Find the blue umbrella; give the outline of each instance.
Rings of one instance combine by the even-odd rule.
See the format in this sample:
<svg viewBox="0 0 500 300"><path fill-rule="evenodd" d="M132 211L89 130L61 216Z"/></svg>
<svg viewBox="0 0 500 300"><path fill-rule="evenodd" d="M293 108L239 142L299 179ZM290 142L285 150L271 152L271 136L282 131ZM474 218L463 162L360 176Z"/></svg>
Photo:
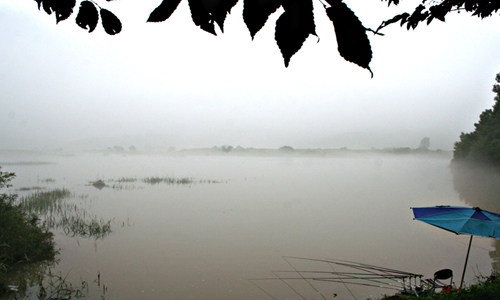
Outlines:
<svg viewBox="0 0 500 300"><path fill-rule="evenodd" d="M489 212L476 207L475 208L452 206L436 206L432 207L426 207L412 208L415 218L416 219L456 234L467 234L471 235L463 272L460 287L461 289L463 282L465 273L473 236L475 235L500 239L500 215L495 213Z"/></svg>

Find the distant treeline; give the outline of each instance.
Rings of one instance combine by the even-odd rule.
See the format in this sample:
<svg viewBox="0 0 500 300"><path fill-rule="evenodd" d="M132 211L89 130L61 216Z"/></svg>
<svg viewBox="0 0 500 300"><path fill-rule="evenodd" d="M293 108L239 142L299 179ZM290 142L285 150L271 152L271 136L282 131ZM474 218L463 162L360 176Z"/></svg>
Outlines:
<svg viewBox="0 0 500 300"><path fill-rule="evenodd" d="M413 154L442 155L451 156L451 151L444 151L439 149L435 150L430 150L426 147L413 148L407 147L402 147L378 149L374 148L368 149L348 149L347 147L337 148L294 148L290 146L283 146L277 149L265 148L244 148L240 146L235 147L229 146L215 146L211 148L206 148L184 149L177 152L188 155L222 155L245 156L328 156L351 156L373 154L394 154L398 155Z"/></svg>
<svg viewBox="0 0 500 300"><path fill-rule="evenodd" d="M497 94L494 99L495 103L492 109L488 109L481 113L479 122L474 124L476 129L470 133L462 133L460 136L460 141L455 143L453 160L456 162L469 162L493 165L500 167L500 82L500 73L496 75L496 82L498 83L493 86L493 92Z"/></svg>

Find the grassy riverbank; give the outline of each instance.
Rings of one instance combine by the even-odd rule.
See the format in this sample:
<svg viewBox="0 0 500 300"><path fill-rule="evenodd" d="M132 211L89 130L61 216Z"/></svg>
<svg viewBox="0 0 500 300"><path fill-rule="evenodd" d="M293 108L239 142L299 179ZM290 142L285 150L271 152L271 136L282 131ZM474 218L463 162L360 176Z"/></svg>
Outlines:
<svg viewBox="0 0 500 300"><path fill-rule="evenodd" d="M15 203L18 195L10 194L0 193L0 292L0 296L7 292L6 274L10 267L17 264L53 259L56 253L54 246L53 234L47 230L43 229L40 225L38 216L24 211ZM9 182L15 177L15 173L3 172L0 171L0 189L10 187Z"/></svg>
<svg viewBox="0 0 500 300"><path fill-rule="evenodd" d="M88 285L85 281L75 285L65 280L66 275L53 273L51 269L57 263L55 259L56 253L52 230L59 229L69 236L76 236L85 238L104 239L111 231L111 220L105 221L90 213L70 200L76 198L83 200L87 197L76 195L65 189L57 189L46 191L37 190L19 198L16 194L0 192L0 299L33 299L25 293L30 289L30 293L36 293L38 299L69 299L73 296L79 298L83 297ZM0 171L0 190L10 187L10 181L15 177L14 173ZM98 286L105 294L105 287Z"/></svg>
<svg viewBox="0 0 500 300"><path fill-rule="evenodd" d="M416 295L396 295L383 297L381 300L452 300L493 300L500 299L500 275L495 273L487 277L482 277L478 278L477 283L454 292L438 292L425 295L421 294L417 297Z"/></svg>

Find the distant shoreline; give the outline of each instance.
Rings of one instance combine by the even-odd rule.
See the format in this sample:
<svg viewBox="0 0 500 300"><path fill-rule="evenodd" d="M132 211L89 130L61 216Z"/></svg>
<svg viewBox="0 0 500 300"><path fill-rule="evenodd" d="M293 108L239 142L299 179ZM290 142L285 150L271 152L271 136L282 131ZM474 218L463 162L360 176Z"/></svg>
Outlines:
<svg viewBox="0 0 500 300"><path fill-rule="evenodd" d="M63 150L44 151L40 150L22 150L0 149L0 156L17 156L21 155L34 156L60 156L67 157L76 156L80 154L124 155L153 155L176 156L220 156L279 157L358 157L370 155L394 155L399 156L404 155L424 156L453 158L453 151L449 150L431 150L419 148L413 149L408 147L396 148L372 149L323 148L301 148L295 149L289 146L285 146L277 149L265 148L248 148L225 146L220 147L181 149L182 150L168 149L127 150L122 148L112 148L96 150L89 150L73 151L67 152ZM48 162L36 161L31 161L21 162L11 161L9 162L0 162L0 165L31 165L52 164Z"/></svg>

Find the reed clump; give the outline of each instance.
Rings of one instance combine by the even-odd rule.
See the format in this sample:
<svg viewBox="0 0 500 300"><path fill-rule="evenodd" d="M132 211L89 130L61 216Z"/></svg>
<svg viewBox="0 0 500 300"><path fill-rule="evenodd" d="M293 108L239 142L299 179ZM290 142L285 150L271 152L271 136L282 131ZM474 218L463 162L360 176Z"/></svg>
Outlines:
<svg viewBox="0 0 500 300"><path fill-rule="evenodd" d="M107 221L94 215L89 213L84 209L80 207L75 203L68 201L71 198L75 198L79 197L83 199L87 196L79 196L72 193L67 189L56 189L48 191L41 191L35 192L27 196L24 196L19 199L19 207L28 214L38 215L42 222L41 224L44 229L49 230L62 228L65 233L70 236L93 237L96 239L101 239L107 236L111 231L111 220Z"/></svg>
<svg viewBox="0 0 500 300"><path fill-rule="evenodd" d="M204 184L209 183L207 184L216 183L220 183L220 181L212 180L195 180L194 178L186 177L179 178L171 177L162 177L154 176L156 177L151 177L143 178L142 181L148 184L154 185L157 184L164 183L170 185L186 185L200 183L200 184Z"/></svg>
<svg viewBox="0 0 500 300"><path fill-rule="evenodd" d="M120 183L128 183L135 182L139 179L136 178L126 177L122 177L116 180L116 181Z"/></svg>
<svg viewBox="0 0 500 300"><path fill-rule="evenodd" d="M35 186L33 187L22 187L17 190L20 191L32 191L37 190L35 191L43 190L46 188L44 187Z"/></svg>

